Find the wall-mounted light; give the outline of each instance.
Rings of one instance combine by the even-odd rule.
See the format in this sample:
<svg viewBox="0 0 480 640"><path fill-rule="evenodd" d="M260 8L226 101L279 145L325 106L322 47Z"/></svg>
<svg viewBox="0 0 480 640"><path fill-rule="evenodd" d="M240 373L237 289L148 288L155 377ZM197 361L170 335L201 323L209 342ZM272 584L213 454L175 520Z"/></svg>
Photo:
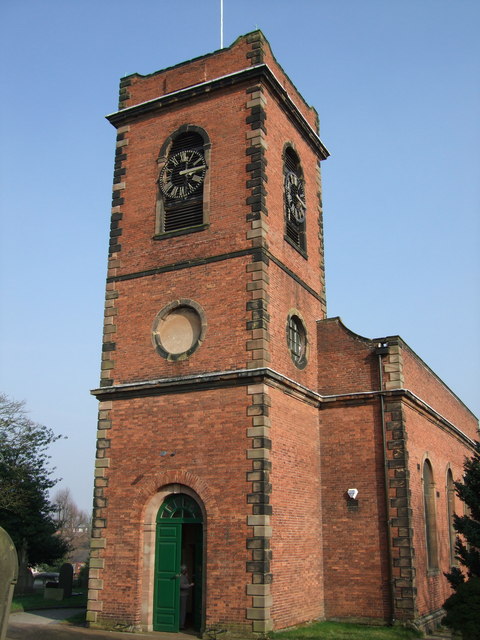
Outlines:
<svg viewBox="0 0 480 640"><path fill-rule="evenodd" d="M355 500L357 499L358 493L358 489L354 488L351 488L347 490L347 493L350 499Z"/></svg>

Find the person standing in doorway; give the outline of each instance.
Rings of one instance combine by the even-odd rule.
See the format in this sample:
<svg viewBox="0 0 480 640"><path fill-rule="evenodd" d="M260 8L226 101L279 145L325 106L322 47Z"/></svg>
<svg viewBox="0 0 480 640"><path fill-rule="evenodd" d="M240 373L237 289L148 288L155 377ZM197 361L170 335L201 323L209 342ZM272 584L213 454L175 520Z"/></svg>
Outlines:
<svg viewBox="0 0 480 640"><path fill-rule="evenodd" d="M191 589L194 585L194 583L190 581L187 573L187 569L186 565L181 565L180 584L180 629L184 629L185 625L187 606L188 597Z"/></svg>

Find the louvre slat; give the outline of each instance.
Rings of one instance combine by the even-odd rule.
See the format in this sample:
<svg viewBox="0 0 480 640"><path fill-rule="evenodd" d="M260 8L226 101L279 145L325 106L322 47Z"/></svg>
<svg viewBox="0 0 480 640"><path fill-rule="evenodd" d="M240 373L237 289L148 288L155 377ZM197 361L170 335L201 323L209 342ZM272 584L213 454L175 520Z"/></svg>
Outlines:
<svg viewBox="0 0 480 640"><path fill-rule="evenodd" d="M203 142L202 138L199 134L195 133L191 133L187 132L178 136L174 141L170 150L170 156L180 151L187 150L198 150L203 149Z"/></svg>
<svg viewBox="0 0 480 640"><path fill-rule="evenodd" d="M301 242L301 238L300 231L298 227L298 225L296 225L288 221L287 222L286 229L286 233L289 238L298 246L300 246Z"/></svg>
<svg viewBox="0 0 480 640"><path fill-rule="evenodd" d="M165 211L165 231L170 231L196 225L202 224L203 220L203 204L201 200L194 203L187 204L183 207L179 206Z"/></svg>
<svg viewBox="0 0 480 640"><path fill-rule="evenodd" d="M298 173L299 166L299 162L298 158L295 153L292 149L288 148L285 153L285 166L287 170L292 172L296 174Z"/></svg>

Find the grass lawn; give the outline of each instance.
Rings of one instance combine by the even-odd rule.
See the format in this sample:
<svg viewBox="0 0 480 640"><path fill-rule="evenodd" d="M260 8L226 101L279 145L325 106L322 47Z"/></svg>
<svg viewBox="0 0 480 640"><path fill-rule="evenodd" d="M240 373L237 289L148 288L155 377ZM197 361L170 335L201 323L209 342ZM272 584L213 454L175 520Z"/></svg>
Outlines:
<svg viewBox="0 0 480 640"><path fill-rule="evenodd" d="M45 609L52 609L76 607L86 607L87 601L87 592L76 588L75 593L79 593L79 595L73 595L60 601L47 599L44 599L42 590L38 593L31 594L23 596L15 596L12 601L11 612L22 611Z"/></svg>
<svg viewBox="0 0 480 640"><path fill-rule="evenodd" d="M400 627L383 627L352 624L331 622L319 622L310 625L284 631L274 632L268 635L274 640L410 640L416 638L421 638L422 634L413 630Z"/></svg>

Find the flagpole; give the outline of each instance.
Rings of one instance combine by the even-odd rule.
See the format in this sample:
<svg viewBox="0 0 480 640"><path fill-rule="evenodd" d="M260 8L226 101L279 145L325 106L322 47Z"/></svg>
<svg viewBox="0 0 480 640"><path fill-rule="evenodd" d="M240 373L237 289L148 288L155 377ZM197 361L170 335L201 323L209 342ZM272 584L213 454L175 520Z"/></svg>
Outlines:
<svg viewBox="0 0 480 640"><path fill-rule="evenodd" d="M223 49L223 0L220 0L220 48Z"/></svg>

